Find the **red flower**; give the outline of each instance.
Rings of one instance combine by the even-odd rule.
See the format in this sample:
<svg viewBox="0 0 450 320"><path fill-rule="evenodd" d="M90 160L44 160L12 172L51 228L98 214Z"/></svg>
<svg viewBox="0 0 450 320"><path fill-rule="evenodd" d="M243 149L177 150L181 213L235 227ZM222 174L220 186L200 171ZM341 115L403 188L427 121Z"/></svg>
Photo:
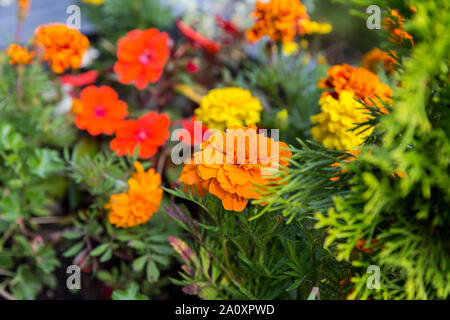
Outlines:
<svg viewBox="0 0 450 320"><path fill-rule="evenodd" d="M195 44L197 44L201 47L207 52L214 55L217 54L220 49L220 44L216 42L209 40L200 34L198 33L190 27L179 20L174 21L181 32L182 32L184 36Z"/></svg>
<svg viewBox="0 0 450 320"><path fill-rule="evenodd" d="M190 73L195 73L199 70L199 66L192 60L191 60L187 62L186 66L186 70Z"/></svg>
<svg viewBox="0 0 450 320"><path fill-rule="evenodd" d="M92 135L98 135L102 133L109 135L113 134L115 130L127 115L127 104L124 102L118 99L118 95L115 90L110 87L106 86L97 87L93 86L89 86L81 91L80 99L74 99L74 111L77 115L75 119L75 125L80 129L85 129Z"/></svg>
<svg viewBox="0 0 450 320"><path fill-rule="evenodd" d="M112 140L110 146L112 150L116 151L119 156L127 154L133 155L137 147L139 147L139 158L149 158L154 155L159 147L165 143L169 136L169 132L168 128L170 123L170 119L167 114L159 114L156 112L152 111L143 115L137 120L127 120L123 121L116 131L116 138Z"/></svg>
<svg viewBox="0 0 450 320"><path fill-rule="evenodd" d="M138 89L142 90L146 87L148 83L155 83L161 76L170 54L168 46L169 38L168 34L164 32L160 32L154 28L144 30L135 30L128 32L126 36L119 39L117 53L118 61L114 66L114 71L120 76L119 81L124 84L129 84L134 83Z"/></svg>
<svg viewBox="0 0 450 320"><path fill-rule="evenodd" d="M192 145L198 145L203 142L203 137L204 133L208 130L208 127L204 125L201 125L201 131L198 133L201 133L201 137L200 135L196 136L194 128L195 128L194 123L196 120L195 116L190 117L192 118L182 120L182 124L183 128L189 131L191 137L190 141L183 141L183 137L181 135L180 140L181 142L182 140L185 144ZM205 140L209 139L209 137L205 137Z"/></svg>
<svg viewBox="0 0 450 320"><path fill-rule="evenodd" d="M79 87L95 83L97 79L98 75L98 71L94 70L76 75L69 75L71 74L61 76L60 79L61 83L70 85L74 87Z"/></svg>
<svg viewBox="0 0 450 320"><path fill-rule="evenodd" d="M237 35L239 32L239 30L237 26L230 21L223 18L219 15L216 15L215 18L217 25L223 30L228 33L232 35Z"/></svg>

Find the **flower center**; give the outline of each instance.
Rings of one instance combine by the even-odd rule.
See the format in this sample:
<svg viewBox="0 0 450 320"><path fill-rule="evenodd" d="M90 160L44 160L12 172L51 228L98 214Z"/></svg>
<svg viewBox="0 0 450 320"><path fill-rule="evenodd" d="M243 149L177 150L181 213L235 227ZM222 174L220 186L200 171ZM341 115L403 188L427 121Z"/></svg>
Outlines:
<svg viewBox="0 0 450 320"><path fill-rule="evenodd" d="M150 50L148 49L146 49L139 57L139 61L140 63L145 65L149 63L152 58L152 54Z"/></svg>
<svg viewBox="0 0 450 320"><path fill-rule="evenodd" d="M106 114L105 107L102 105L96 105L98 106L94 107L94 115L97 117L104 117Z"/></svg>
<svg viewBox="0 0 450 320"><path fill-rule="evenodd" d="M140 142L141 142L147 139L151 136L151 133L147 131L143 130L140 130L137 134L136 136L136 140Z"/></svg>

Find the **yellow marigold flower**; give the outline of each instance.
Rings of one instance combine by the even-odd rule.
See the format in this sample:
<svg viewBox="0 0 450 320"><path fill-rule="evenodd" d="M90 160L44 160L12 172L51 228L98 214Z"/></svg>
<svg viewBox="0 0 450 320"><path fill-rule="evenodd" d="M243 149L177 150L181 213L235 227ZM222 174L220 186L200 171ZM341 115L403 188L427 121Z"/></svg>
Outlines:
<svg viewBox="0 0 450 320"><path fill-rule="evenodd" d="M19 65L32 64L32 59L34 56L34 52L29 52L27 48L26 47L22 47L16 44L11 44L7 50L6 51L10 59L9 63L12 65Z"/></svg>
<svg viewBox="0 0 450 320"><path fill-rule="evenodd" d="M230 87L226 88L221 88L210 90L208 94L202 98L200 105L195 111L196 118L201 121L210 128L215 129L224 130L228 127L255 124L260 121L260 112L263 110L261 104L258 98L252 96L250 91L235 87Z"/></svg>
<svg viewBox="0 0 450 320"><path fill-rule="evenodd" d="M44 48L43 60L48 61L51 68L54 72L59 74L70 68L75 69L79 68L81 64L83 55L87 50L89 46L89 41L87 37L81 34L78 30L69 28L65 24L55 23L38 27L35 32L36 39L36 43Z"/></svg>
<svg viewBox="0 0 450 320"><path fill-rule="evenodd" d="M161 177L154 169L150 169L146 172L139 161L134 163L136 170L128 181L129 188L128 192L111 196L109 202L104 206L109 212L108 216L110 223L119 228L130 228L148 222L149 220L158 209L162 199L163 191L160 186L161 182Z"/></svg>
<svg viewBox="0 0 450 320"><path fill-rule="evenodd" d="M283 43L282 47L282 51L285 56L289 56L298 52L299 44L293 41L289 42Z"/></svg>
<svg viewBox="0 0 450 320"><path fill-rule="evenodd" d="M99 5L103 4L106 0L82 0L82 2L89 3L95 5Z"/></svg>
<svg viewBox="0 0 450 320"><path fill-rule="evenodd" d="M306 33L300 28L301 21L309 19L306 8L299 0L272 0L266 3L259 1L256 2L255 10L250 16L256 19L252 29L247 31L247 36L250 42L257 42L263 36L269 36L272 41L287 42L292 41L297 33L302 34Z"/></svg>
<svg viewBox="0 0 450 320"><path fill-rule="evenodd" d="M329 23L320 23L313 21L307 20L303 20L300 24L304 31L304 33L310 34L314 33L321 34L326 34L331 32L332 30L332 25Z"/></svg>
<svg viewBox="0 0 450 320"><path fill-rule="evenodd" d="M341 150L352 150L363 142L365 137L371 134L372 128L367 130L362 133L358 133L361 130L351 131L358 124L363 123L369 120L368 110L364 109L362 104L355 100L355 96L353 92L345 91L341 91L337 100L330 95L323 96L319 102L322 112L311 117L311 123L318 124L311 129L311 134L315 140L321 143L327 148Z"/></svg>
<svg viewBox="0 0 450 320"><path fill-rule="evenodd" d="M289 115L287 109L283 109L277 113L275 119L275 125L280 129L286 129L288 126L288 117Z"/></svg>
<svg viewBox="0 0 450 320"><path fill-rule="evenodd" d="M182 179L186 186L200 186L212 194L220 198L225 209L240 212L244 210L250 199L259 199L263 191L255 185L268 186L279 183L279 179L270 176L271 168L275 168L281 165L285 167L290 165L288 161L292 155L286 144L258 133L255 126L241 127L229 127L226 132L217 132L201 145L202 150L194 154L194 164L188 164L186 170L193 179ZM230 141L234 146L233 150L229 149ZM195 173L189 172L195 169Z"/></svg>
<svg viewBox="0 0 450 320"><path fill-rule="evenodd" d="M281 110L281 111L277 113L276 118L282 120L287 120L288 116L288 111L285 109Z"/></svg>
<svg viewBox="0 0 450 320"><path fill-rule="evenodd" d="M301 39L299 45L300 43L300 47L304 49L308 48L309 44L308 40L304 39Z"/></svg>
<svg viewBox="0 0 450 320"><path fill-rule="evenodd" d="M321 55L317 58L317 62L321 65L327 64L328 62L325 56Z"/></svg>
<svg viewBox="0 0 450 320"><path fill-rule="evenodd" d="M395 51L392 50L388 53L377 48L375 48L363 56L362 63L362 67L372 72L376 72L376 68L378 64L382 63L387 73L392 73L394 70L394 65L397 64Z"/></svg>

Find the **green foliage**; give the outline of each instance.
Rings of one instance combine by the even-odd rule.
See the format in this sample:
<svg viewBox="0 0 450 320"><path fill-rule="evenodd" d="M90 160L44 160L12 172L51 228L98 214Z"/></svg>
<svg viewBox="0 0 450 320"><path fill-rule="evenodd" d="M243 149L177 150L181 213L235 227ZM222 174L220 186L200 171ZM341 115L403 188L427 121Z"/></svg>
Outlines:
<svg viewBox="0 0 450 320"><path fill-rule="evenodd" d="M164 274L171 262L173 251L167 240L166 234L179 235L179 227L168 216L156 213L149 224L135 228L120 230L113 227L109 222L103 207L111 194L123 192L128 188L127 179L137 156L121 158L104 149L100 139L81 137L76 144L71 114L58 115L55 111L55 106L62 94L61 89L38 64L26 68L9 66L4 56L0 54L2 77L0 84L0 109L1 113L0 138L0 294L5 297L11 296L18 299L36 299L46 287L54 290L57 285L55 273L57 267L66 267L59 261L64 258L81 267L84 271L92 273L113 288L126 289L131 280L140 285L147 295L161 294L161 288L169 284ZM64 201L67 197L68 207Z"/></svg>
<svg viewBox="0 0 450 320"><path fill-rule="evenodd" d="M381 290L369 290L365 284L367 276L364 271L357 273L353 279L355 290L352 294L352 298L365 298L369 297L393 299L447 299L450 294L450 253L448 228L450 221L450 177L449 173L450 147L448 134L449 120L448 116L450 37L444 30L450 30L449 5L447 1L422 2L410 1L418 10L408 25L408 29L415 37L416 45L409 57L404 58L403 72L398 80L400 85L394 88L394 103L391 114L382 117L379 126L383 133L380 145L367 146L357 160L345 166L352 175L350 180L351 192L348 196L335 198L335 208L331 208L327 214L318 214L318 227L328 227L329 233L325 244L337 246L339 260L350 260L354 266L362 269L373 263L381 268L382 276ZM351 255L355 244L361 237L369 244L374 238L373 254Z"/></svg>
<svg viewBox="0 0 450 320"><path fill-rule="evenodd" d="M184 40L181 45L174 44L170 61L158 83L138 92L133 86L121 86L110 70L116 59L116 41L131 30L154 27L166 31L174 27L170 11L157 0L108 0L102 5L81 4L98 32L91 43L102 51L102 58L93 64L100 73L98 85L111 84L128 104L131 118L151 110L169 113L173 127L179 126L177 118L190 112L194 106L173 91L177 83L188 83L193 89L236 85L249 89L264 105L260 127L280 129L280 140L291 144L291 166L278 174L280 184L266 188L262 198L254 201L241 213L226 211L218 198L209 194L203 199L177 189L167 189L160 209L147 224L121 230L110 224L105 206L111 195L128 191L127 180L139 155L119 157L110 151L108 138L75 131L72 114L58 114L58 105L66 94L58 79L36 61L32 66L10 66L5 52L0 53L0 296L9 299L36 299L58 288L56 273L74 263L93 278L114 289L112 300L140 300L152 298L170 298L167 287L171 282L182 287L182 292L205 299L448 299L450 295L450 169L450 81L450 10L448 1L358 0L344 1L362 6L379 5L384 16L389 9L397 8L405 18L404 30L412 34L415 44L382 43L381 48L396 51L399 59L393 75L380 72L381 79L393 88L393 104L389 105L375 101L368 107L371 119L354 127L355 132L368 126L374 128L355 160L346 152L329 150L310 140L311 116L319 112L318 103L322 91L316 84L325 75L328 65L319 63L318 42L311 41L311 48L288 56L282 53L281 47L270 42L260 47L260 54L250 59L243 49L243 33L232 37L224 32L215 39L223 45L218 55L207 53ZM180 170L167 161L173 144L165 144L151 161L162 175L163 185L174 187ZM381 290L369 289L367 285L370 275L367 271L373 264L381 268ZM181 269L177 277L172 274L176 253L180 255ZM200 66L195 76L186 70L187 62ZM361 10L352 10L361 17L368 18ZM415 13L408 8L411 3L417 9ZM153 164L146 161L143 165L147 169ZM390 111L386 114L380 112L381 107ZM339 33L346 31L339 25Z"/></svg>
<svg viewBox="0 0 450 320"><path fill-rule="evenodd" d="M41 67L37 65L29 68L14 68L8 65L4 55L0 53L0 73L2 77L0 84L0 198L0 286L5 292L8 288L14 297L20 299L35 299L44 287L56 288L55 268L61 265L50 242L43 241L40 235L42 221L61 209L60 204L61 198L67 187L67 181L63 176L64 164L57 147L66 146L74 140L73 130L68 125L68 118L54 114L54 107L59 88L52 83ZM54 92L55 98L41 93Z"/></svg>
<svg viewBox="0 0 450 320"><path fill-rule="evenodd" d="M199 221L193 219L188 212L175 205L166 208L167 213L192 235L193 241L188 245L180 243L184 253L192 250L192 254L182 255L184 264L180 273L181 279L172 281L182 286L185 293L197 295L204 299L307 299L313 287L320 287L321 297L327 299L338 299L343 295L339 282L344 276L344 268L335 262L331 254L322 248L322 234L307 223L301 224L295 220L287 225L280 215L265 215L254 221L248 218L258 213L258 207L253 207L240 213L223 210L220 200L210 195L201 202L180 191L169 191L179 197L192 200L203 208Z"/></svg>
<svg viewBox="0 0 450 320"><path fill-rule="evenodd" d="M99 33L110 41L114 43L127 32L136 29L145 29L153 27L162 30L167 29L172 25L173 21L171 13L169 9L162 5L160 1L154 0L138 0L134 1L112 0L107 0L103 5L97 6L98 5L83 4L83 8L87 11L89 19L95 26Z"/></svg>
<svg viewBox="0 0 450 320"><path fill-rule="evenodd" d="M332 197L334 196L347 194L348 192L342 183L346 179L345 175L339 173L339 167L331 167L332 164L342 162L339 158L345 156L345 152L326 149L322 146L313 142L309 142L309 146L300 140L297 141L301 144L301 149L292 147L291 150L293 154L290 162L292 166L289 169L289 176L284 176L283 172L279 170L280 185L268 188L263 198L253 202L267 204L252 220L266 213L279 212L287 219L288 224L294 219L302 220L304 218L309 220L314 213L327 211L329 207L333 205ZM333 177L339 178L341 183L338 184L330 179Z"/></svg>
<svg viewBox="0 0 450 320"><path fill-rule="evenodd" d="M86 152L83 156L80 150L70 156L66 153L71 178L97 198L92 203L89 210L79 212L78 220L74 221L75 228L65 234L65 238L72 240L72 244L63 254L67 257L74 257L75 262L83 257L84 264L93 266L93 273L111 287L125 289L130 281L137 282L148 296L159 292L160 288L167 283L160 276L170 265L173 251L168 242L166 234L180 235L178 225L161 213L156 213L147 224L128 229L117 229L108 222L103 207L108 199L107 195L126 191L128 187L124 173L131 171L131 163L136 159L128 158L119 158L110 153L97 153L91 158ZM113 267L111 271L103 268L106 263L120 264L120 268Z"/></svg>
<svg viewBox="0 0 450 320"><path fill-rule="evenodd" d="M115 290L112 295L112 299L115 300L149 300L146 296L139 293L139 289L137 285L133 283L125 290Z"/></svg>
<svg viewBox="0 0 450 320"><path fill-rule="evenodd" d="M317 86L320 78L325 77L328 66L325 64L320 64L311 58L310 54L306 52L302 52L288 56L281 53L280 47L277 54L272 53L272 58L262 58L256 62L249 62L242 74L246 78L251 91L259 94L265 104L266 109L262 114L262 122L266 127L279 128L282 139L284 142L294 143L298 137L302 139L310 137L309 129L311 128L310 117L319 112L318 102L320 97L321 91ZM287 109L288 119L277 119L276 114L284 109Z"/></svg>

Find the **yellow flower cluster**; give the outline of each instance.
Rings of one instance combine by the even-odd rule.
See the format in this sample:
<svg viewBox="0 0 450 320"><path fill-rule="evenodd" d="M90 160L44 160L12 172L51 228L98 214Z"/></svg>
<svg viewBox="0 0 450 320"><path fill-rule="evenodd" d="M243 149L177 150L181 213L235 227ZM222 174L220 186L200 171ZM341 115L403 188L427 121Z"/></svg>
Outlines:
<svg viewBox="0 0 450 320"><path fill-rule="evenodd" d="M134 165L137 170L128 181L129 189L127 193L123 193L111 196L109 202L105 205L105 209L109 210L109 222L119 228L130 228L147 222L157 211L162 199L163 191L160 186L161 182L161 177L154 169L150 169L146 173L141 163L135 161Z"/></svg>
<svg viewBox="0 0 450 320"><path fill-rule="evenodd" d="M301 27L304 33L309 34L327 34L331 32L332 30L332 25L329 23L321 23L309 20L303 20L300 24Z"/></svg>
<svg viewBox="0 0 450 320"><path fill-rule="evenodd" d="M34 56L34 52L29 52L27 48L26 47L22 47L16 44L11 44L6 51L10 59L9 63L12 65L19 65L32 64L32 59Z"/></svg>
<svg viewBox="0 0 450 320"><path fill-rule="evenodd" d="M321 113L311 117L311 122L317 125L311 129L311 134L315 140L321 143L327 148L342 150L351 150L362 143L365 137L371 134L373 129L371 128L361 133L358 131L349 131L354 128L357 124L364 123L369 119L368 110L364 109L363 105L356 101L354 93L349 91L341 91L337 100L330 95L323 95L319 102L321 109Z"/></svg>
<svg viewBox="0 0 450 320"><path fill-rule="evenodd" d="M99 5L103 4L106 0L82 0L82 2L89 3L95 5Z"/></svg>
<svg viewBox="0 0 450 320"><path fill-rule="evenodd" d="M252 96L250 91L235 87L230 87L226 88L221 88L210 90L208 94L201 99L200 107L195 110L196 118L211 129L218 129L223 131L230 126L239 126L255 124L260 121L260 112L263 110L261 104L258 98Z"/></svg>

